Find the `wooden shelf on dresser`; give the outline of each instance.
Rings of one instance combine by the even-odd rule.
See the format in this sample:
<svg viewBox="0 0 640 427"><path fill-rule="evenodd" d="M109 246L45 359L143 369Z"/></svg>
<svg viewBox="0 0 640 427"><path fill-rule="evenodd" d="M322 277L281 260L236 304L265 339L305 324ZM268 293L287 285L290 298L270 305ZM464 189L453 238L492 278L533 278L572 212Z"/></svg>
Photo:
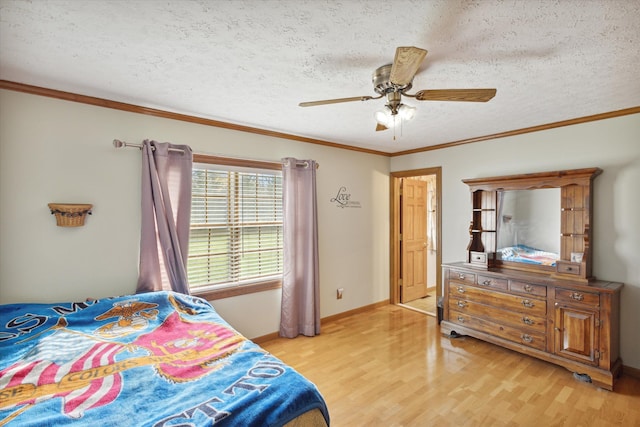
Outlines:
<svg viewBox="0 0 640 427"><path fill-rule="evenodd" d="M612 391L616 379L620 374L622 365L619 356L619 312L621 283L594 280L587 283L555 278L546 274L498 268L484 269L471 266L467 263L443 264L444 297L443 318L440 331L447 336L467 335L559 365L578 374L587 375L595 385Z"/></svg>

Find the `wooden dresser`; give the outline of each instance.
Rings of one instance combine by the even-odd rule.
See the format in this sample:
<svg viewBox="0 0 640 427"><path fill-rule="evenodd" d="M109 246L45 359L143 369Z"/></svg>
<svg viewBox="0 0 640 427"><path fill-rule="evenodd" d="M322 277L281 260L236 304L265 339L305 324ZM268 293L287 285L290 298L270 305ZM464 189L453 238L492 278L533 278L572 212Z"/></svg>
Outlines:
<svg viewBox="0 0 640 427"><path fill-rule="evenodd" d="M574 372L577 378L611 390L621 371L622 363L619 356L619 317L620 295L623 284L595 279L592 274L591 262L593 253L592 224L593 179L603 171L598 168L580 169L463 180L471 189L471 220L466 262L443 265L443 288L444 301L441 331L448 336L468 335L560 365Z"/></svg>
<svg viewBox="0 0 640 427"><path fill-rule="evenodd" d="M613 390L614 381L620 375L621 363L619 356L619 311L621 283L594 281L586 284L554 279L542 274L500 269L480 270L463 263L443 264L444 295L446 303L443 309L442 333L450 335L468 335L557 364L579 374L587 374L593 383L608 390Z"/></svg>

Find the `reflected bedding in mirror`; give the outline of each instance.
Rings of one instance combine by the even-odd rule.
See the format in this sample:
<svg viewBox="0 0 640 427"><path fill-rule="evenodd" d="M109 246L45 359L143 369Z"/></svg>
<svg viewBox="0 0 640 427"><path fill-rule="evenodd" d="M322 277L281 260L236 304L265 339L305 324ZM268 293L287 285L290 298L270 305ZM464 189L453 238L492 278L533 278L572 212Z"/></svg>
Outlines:
<svg viewBox="0 0 640 427"><path fill-rule="evenodd" d="M548 266L555 266L557 261L560 257L560 233L561 225L560 190L556 188L546 188L542 189L504 191L498 192L498 209L497 236L497 258L503 261L516 262Z"/></svg>
<svg viewBox="0 0 640 427"><path fill-rule="evenodd" d="M499 259L506 261L519 262L540 265L555 266L556 262L559 258L559 254L545 251L534 248L524 245L516 245L498 249L498 253Z"/></svg>

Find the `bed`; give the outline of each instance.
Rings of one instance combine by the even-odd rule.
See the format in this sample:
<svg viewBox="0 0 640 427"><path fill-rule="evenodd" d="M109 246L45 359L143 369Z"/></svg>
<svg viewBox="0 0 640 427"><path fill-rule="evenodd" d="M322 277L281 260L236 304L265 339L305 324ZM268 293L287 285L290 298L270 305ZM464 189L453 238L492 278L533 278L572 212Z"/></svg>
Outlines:
<svg viewBox="0 0 640 427"><path fill-rule="evenodd" d="M238 333L203 299L171 292L149 293L72 303L46 304L13 304L0 306L0 425L41 426L71 425L86 426L281 426L286 425L329 426L329 414L325 403L316 386L293 369Z"/></svg>

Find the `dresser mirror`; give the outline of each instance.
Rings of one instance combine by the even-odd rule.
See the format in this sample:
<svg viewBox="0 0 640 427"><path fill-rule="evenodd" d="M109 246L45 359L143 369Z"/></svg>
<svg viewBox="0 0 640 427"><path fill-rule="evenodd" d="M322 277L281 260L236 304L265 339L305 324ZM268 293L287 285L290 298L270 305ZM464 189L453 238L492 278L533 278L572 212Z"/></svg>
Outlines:
<svg viewBox="0 0 640 427"><path fill-rule="evenodd" d="M554 267L560 258L561 239L560 235L561 223L561 209L560 205L561 197L559 188L545 188L541 189L497 191L497 220L496 224L497 242L496 260L506 262L513 262Z"/></svg>
<svg viewBox="0 0 640 427"><path fill-rule="evenodd" d="M602 172L599 168L568 170L462 180L470 187L472 204L472 220L469 228L470 240L467 250L467 264L483 268L502 267L537 272L578 281L588 281L593 279L591 275L592 235L591 229L592 217L592 180Z"/></svg>

